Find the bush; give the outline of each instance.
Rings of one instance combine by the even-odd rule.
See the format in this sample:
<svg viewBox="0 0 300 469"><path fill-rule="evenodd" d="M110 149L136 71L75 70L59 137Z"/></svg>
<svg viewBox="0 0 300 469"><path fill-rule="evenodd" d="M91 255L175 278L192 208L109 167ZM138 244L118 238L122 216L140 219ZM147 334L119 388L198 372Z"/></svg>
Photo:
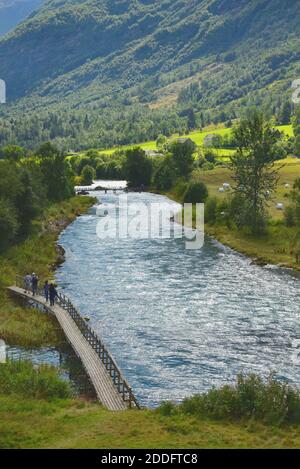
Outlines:
<svg viewBox="0 0 300 469"><path fill-rule="evenodd" d="M206 185L202 182L193 182L195 183L190 183L184 195L183 200L184 203L204 203L208 196L208 191Z"/></svg>
<svg viewBox="0 0 300 469"><path fill-rule="evenodd" d="M95 177L95 171L93 167L89 165L86 165L82 170L81 175L83 184L90 185L92 184Z"/></svg>
<svg viewBox="0 0 300 469"><path fill-rule="evenodd" d="M176 183L172 191L172 192L177 200L182 200L185 192L186 192L188 185L188 183L184 180L183 179L179 179Z"/></svg>
<svg viewBox="0 0 300 469"><path fill-rule="evenodd" d="M207 162L210 163L215 164L217 157L216 153L211 149L205 149L204 153L204 157Z"/></svg>
<svg viewBox="0 0 300 469"><path fill-rule="evenodd" d="M285 223L288 227L292 227L296 225L296 215L294 207L290 206L289 206L285 208L284 215Z"/></svg>
<svg viewBox="0 0 300 469"><path fill-rule="evenodd" d="M184 400L180 407L181 411L186 414L217 419L230 419L235 420L248 419L252 419L269 424L296 423L300 423L300 395L299 391L286 384L276 381L273 374L266 381L253 374L248 376L239 375L235 385L226 385L219 389L214 388L205 394L198 395Z"/></svg>
<svg viewBox="0 0 300 469"><path fill-rule="evenodd" d="M212 198L208 198L208 199L205 205L205 219L208 223L212 224L216 223L217 219L217 215L218 203L217 199L214 197Z"/></svg>
<svg viewBox="0 0 300 469"><path fill-rule="evenodd" d="M71 389L68 383L60 378L57 370L53 367L43 365L36 368L30 361L14 361L10 360L4 364L0 364L0 393L7 395L18 395L29 398L34 398L50 400L57 398L66 398L71 397Z"/></svg>
<svg viewBox="0 0 300 469"><path fill-rule="evenodd" d="M162 415L166 417L176 414L177 410L177 405L169 401L163 401L158 408L158 412Z"/></svg>

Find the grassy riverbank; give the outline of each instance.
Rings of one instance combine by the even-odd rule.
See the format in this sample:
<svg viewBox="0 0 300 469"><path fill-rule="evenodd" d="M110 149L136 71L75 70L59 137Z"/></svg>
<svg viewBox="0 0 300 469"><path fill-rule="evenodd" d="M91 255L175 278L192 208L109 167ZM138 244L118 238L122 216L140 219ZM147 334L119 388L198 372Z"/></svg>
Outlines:
<svg viewBox="0 0 300 469"><path fill-rule="evenodd" d="M286 267L295 269L300 271L300 264L296 262L296 258L295 253L300 239L299 228L295 227L287 227L284 222L284 212L275 208L277 203L283 203L285 207L289 204L288 196L296 179L300 177L300 160L293 158L289 158L277 162L278 165L284 165L280 171L280 178L277 190L269 204L269 213L270 219L268 229L266 234L262 236L255 236L251 235L245 231L234 228L229 228L225 223L205 224L205 229L206 233L219 241L237 251L246 255L259 263L267 263L280 265ZM209 171L198 171L193 173L192 180L204 182L208 189L210 197L214 197L219 201L225 201L228 196L228 192L222 193L218 191L224 182L232 183L231 173L226 167L218 167ZM177 186L167 195L177 201L182 202L184 187L182 183Z"/></svg>
<svg viewBox="0 0 300 469"><path fill-rule="evenodd" d="M249 421L244 423L218 422L184 415L168 416L161 415L158 411L145 410L141 411L109 412L98 405L77 400L68 400L60 399L53 402L42 400L28 399L24 400L13 396L9 397L0 396L1 417L0 422L0 448L160 448L300 448L300 435L298 426L289 426L275 427Z"/></svg>
<svg viewBox="0 0 300 469"><path fill-rule="evenodd" d="M61 342L61 337L57 325L53 319L32 309L20 307L8 294L5 288L14 283L16 274L22 274L35 271L41 279L52 278L55 266L57 263L59 254L56 248L56 243L60 232L79 215L85 212L93 202L93 198L75 197L59 204L50 206L45 212L43 216L35 221L32 234L24 241L17 245L12 247L0 256L0 338L4 340L11 345L30 347L37 347L49 345L56 345L58 341Z"/></svg>

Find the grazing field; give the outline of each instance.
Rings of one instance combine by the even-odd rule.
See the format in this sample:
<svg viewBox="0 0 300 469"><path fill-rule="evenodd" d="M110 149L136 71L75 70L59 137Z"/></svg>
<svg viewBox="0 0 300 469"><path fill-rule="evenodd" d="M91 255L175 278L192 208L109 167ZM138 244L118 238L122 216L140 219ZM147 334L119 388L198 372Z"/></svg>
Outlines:
<svg viewBox="0 0 300 469"><path fill-rule="evenodd" d="M268 230L266 234L262 236L256 237L234 228L229 228L224 224L206 225L206 232L224 244L252 258L256 258L262 262L280 265L300 270L300 265L296 261L296 253L300 248L299 243L300 239L298 227L288 228L284 223L284 210L278 210L276 207L277 203L283 203L285 208L289 203L289 194L297 177L300 178L300 159L291 157L277 162L277 166L283 166L280 170L280 178L277 190L274 195L270 198L269 205L269 209L270 221ZM231 173L228 168L218 167L209 171L194 172L193 178L202 181L207 185L210 196L215 197L219 200L226 200L230 192L219 192L219 188L225 183L232 183Z"/></svg>
<svg viewBox="0 0 300 469"><path fill-rule="evenodd" d="M283 160L279 160L276 164L278 166L282 166L280 173L280 178L277 190L276 192L269 202L269 209L271 217L276 220L283 220L283 211L276 209L276 203L283 203L285 206L288 202L288 195L296 179L300 177L300 159L291 157ZM225 183L232 183L231 174L229 169L222 167L218 167L209 171L200 171L195 174L194 178L199 179L207 185L210 195L222 199L226 198L228 193L221 193L217 190ZM287 183L290 187L285 187Z"/></svg>

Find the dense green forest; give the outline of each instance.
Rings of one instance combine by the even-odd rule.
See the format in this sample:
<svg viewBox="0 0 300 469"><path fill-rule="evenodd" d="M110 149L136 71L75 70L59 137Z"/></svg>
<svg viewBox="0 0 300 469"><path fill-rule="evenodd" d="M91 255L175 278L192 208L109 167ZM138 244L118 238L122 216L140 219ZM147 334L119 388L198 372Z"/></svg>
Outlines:
<svg viewBox="0 0 300 469"><path fill-rule="evenodd" d="M7 82L8 104L0 108L0 144L17 143L33 149L41 141L53 140L65 151L91 147L106 148L116 144L134 143L156 138L160 134L169 135L176 131L183 133L187 130L202 127L210 123L228 122L242 115L246 107L258 106L282 123L286 123L293 111L291 103L291 82L300 76L299 51L299 9L297 0L267 2L263 0L246 1L212 0L95 0L79 1L48 1L40 9L14 31L0 40L0 76Z"/></svg>
<svg viewBox="0 0 300 469"><path fill-rule="evenodd" d="M2 160L0 160L0 251L12 244L27 237L32 228L32 222L49 204L62 201L74 195L74 182L72 169L62 153L50 144L46 143L40 146L34 154L28 155L23 148L8 145L2 152Z"/></svg>

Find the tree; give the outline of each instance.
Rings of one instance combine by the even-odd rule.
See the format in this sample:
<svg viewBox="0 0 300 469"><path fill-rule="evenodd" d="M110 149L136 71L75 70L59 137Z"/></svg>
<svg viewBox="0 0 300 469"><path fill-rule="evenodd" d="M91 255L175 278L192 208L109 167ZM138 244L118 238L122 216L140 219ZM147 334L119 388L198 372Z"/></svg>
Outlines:
<svg viewBox="0 0 300 469"><path fill-rule="evenodd" d="M282 106L279 113L278 119L278 123L283 125L287 125L290 124L291 120L292 110L292 106L290 102L289 101L285 101Z"/></svg>
<svg viewBox="0 0 300 469"><path fill-rule="evenodd" d="M192 108L189 108L187 111L187 115L188 123L187 121L188 129L189 131L194 130L196 127L196 119L194 111Z"/></svg>
<svg viewBox="0 0 300 469"><path fill-rule="evenodd" d="M291 202L291 205L286 208L285 212L285 216L286 224L289 226L300 225L300 178L297 178L294 183L293 188L289 195L289 198Z"/></svg>
<svg viewBox="0 0 300 469"><path fill-rule="evenodd" d="M235 155L231 157L230 166L233 172L234 188L234 194L235 218L239 226L248 226L254 234L258 234L264 231L266 223L266 211L269 197L276 189L279 177L278 174L280 167L275 167L273 163L277 160L276 145L279 137L277 131L272 128L270 122L266 121L264 117L261 113L254 111L246 118L241 121L238 127L234 128L234 133L237 144L237 151Z"/></svg>
<svg viewBox="0 0 300 469"><path fill-rule="evenodd" d="M171 145L170 150L171 151L174 163L178 176L182 176L187 179L192 171L194 164L194 156L193 158L194 149L188 141L183 143L175 142Z"/></svg>
<svg viewBox="0 0 300 469"><path fill-rule="evenodd" d="M184 203L204 203L208 196L208 190L206 186L203 182L194 182L190 183L184 195L183 199Z"/></svg>
<svg viewBox="0 0 300 469"><path fill-rule="evenodd" d="M19 161L21 158L25 157L26 153L24 149L22 147L15 145L8 145L4 147L1 152L3 156L4 159L15 161Z"/></svg>
<svg viewBox="0 0 300 469"><path fill-rule="evenodd" d="M15 206L18 214L18 218L20 226L19 232L21 235L25 235L29 232L31 225L32 221L39 211L39 205L37 196L34 192L32 185L31 177L28 171L23 171L22 175L21 173L22 190L16 198L15 202Z"/></svg>
<svg viewBox="0 0 300 469"><path fill-rule="evenodd" d="M97 161L85 156L80 158L76 161L75 168L78 175L82 175L81 174L85 166L89 166L94 167L94 163Z"/></svg>
<svg viewBox="0 0 300 469"><path fill-rule="evenodd" d="M147 157L145 153L141 148L137 147L126 151L126 156L124 166L125 173L129 186L134 187L139 187L143 185L145 186L149 186L151 181L153 167L152 165L152 161Z"/></svg>
<svg viewBox="0 0 300 469"><path fill-rule="evenodd" d="M19 224L18 223L17 214L15 209L12 203L6 199L0 196L0 250L4 249L8 246L11 241L13 241L18 231Z"/></svg>
<svg viewBox="0 0 300 469"><path fill-rule="evenodd" d="M14 202L17 196L22 190L22 183L20 177L20 170L18 166L15 162L6 160L0 160L0 196L10 200Z"/></svg>
<svg viewBox="0 0 300 469"><path fill-rule="evenodd" d="M58 152L51 157L46 157L41 160L41 169L43 176L43 180L44 184L47 189L47 196L48 200L53 201L60 201L66 199L70 197L74 194L74 181L73 172L71 166L65 159L64 155Z"/></svg>
<svg viewBox="0 0 300 469"><path fill-rule="evenodd" d="M167 155L160 164L156 170L153 177L153 183L155 187L159 190L167 190L171 188L175 183L177 176L176 170L174 165L174 161L170 155Z"/></svg>
<svg viewBox="0 0 300 469"><path fill-rule="evenodd" d="M96 171L96 175L97 179L106 179L107 177L107 164L105 162L101 161L100 160L97 164Z"/></svg>
<svg viewBox="0 0 300 469"><path fill-rule="evenodd" d="M167 142L167 137L161 134L160 134L157 139L156 141L156 145L158 149L162 149Z"/></svg>
<svg viewBox="0 0 300 469"><path fill-rule="evenodd" d="M83 184L87 185L91 185L92 184L95 177L95 171L93 167L89 165L86 165L82 170L81 175Z"/></svg>
<svg viewBox="0 0 300 469"><path fill-rule="evenodd" d="M55 145L54 145L50 142L46 142L41 145L40 145L36 151L36 155L39 157L44 158L53 158L59 154L59 150L57 149Z"/></svg>

